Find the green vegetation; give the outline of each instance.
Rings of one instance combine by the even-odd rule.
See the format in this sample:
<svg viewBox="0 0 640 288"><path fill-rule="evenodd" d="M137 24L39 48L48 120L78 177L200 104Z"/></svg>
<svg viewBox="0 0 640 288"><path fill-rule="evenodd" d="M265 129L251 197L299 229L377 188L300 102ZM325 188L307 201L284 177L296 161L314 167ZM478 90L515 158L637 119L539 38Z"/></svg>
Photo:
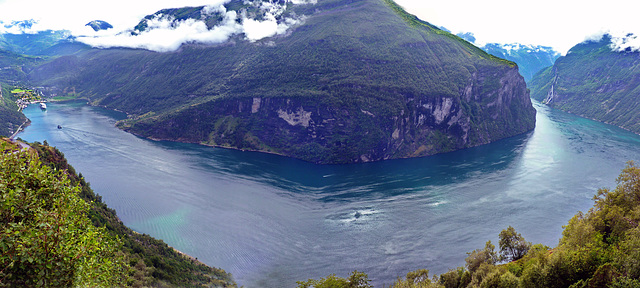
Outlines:
<svg viewBox="0 0 640 288"><path fill-rule="evenodd" d="M636 133L640 133L640 102L637 96L640 92L640 64L637 60L640 52L627 51L617 52L611 49L611 37L606 35L599 41L589 41L574 46L564 57L560 57L553 66L541 71L531 80L530 85L532 97L553 107L588 118L619 126Z"/></svg>
<svg viewBox="0 0 640 288"><path fill-rule="evenodd" d="M524 238L518 233L517 233L513 227L509 226L508 228L502 231L499 235L500 240L499 242L500 248L500 252L502 256L501 260L515 261L520 259L525 256L530 249L532 245L530 242L526 242Z"/></svg>
<svg viewBox="0 0 640 288"><path fill-rule="evenodd" d="M79 98L80 96L77 94L71 93L71 94L64 96L58 96L51 98L50 97L50 101L64 101L75 100Z"/></svg>
<svg viewBox="0 0 640 288"><path fill-rule="evenodd" d="M18 100L22 100L23 102L38 101L42 100L42 98L40 94L35 91L31 89L14 88L14 89L10 90L13 95L13 99L14 98Z"/></svg>
<svg viewBox="0 0 640 288"><path fill-rule="evenodd" d="M30 56L21 56L32 58L35 56L56 56L72 54L82 50L87 50L89 46L73 40L69 31L62 30L58 31L47 30L38 32L34 34L29 33L13 34L0 34L0 51L6 51L14 53L18 55L32 55Z"/></svg>
<svg viewBox="0 0 640 288"><path fill-rule="evenodd" d="M500 254L495 251L495 247L489 240L484 248L468 253L465 267L460 267L430 278L428 270L419 270L408 273L405 279L398 279L390 287L443 287L450 288L473 287L573 287L640 287L640 211L640 168L630 162L617 179L617 186L614 190L600 189L594 197L595 205L586 213L579 212L565 226L558 246L552 249L540 244L531 245L511 226L499 233ZM333 275L323 279L304 282L298 282L299 287L309 287L310 283L318 287L370 287L368 286L349 286L356 282ZM323 286L333 282L342 283L335 286ZM367 275L359 272L360 278L367 279Z"/></svg>
<svg viewBox="0 0 640 288"><path fill-rule="evenodd" d="M313 279L310 279L306 281L298 281L297 283L299 288L308 288L312 287L317 288L369 288L374 287L369 284L370 281L365 273L354 271L347 279L335 276L336 275L329 275L328 277L317 280Z"/></svg>
<svg viewBox="0 0 640 288"><path fill-rule="evenodd" d="M27 121L27 119L20 111L19 113L19 108L16 103L17 100L14 95L10 90L10 86L0 83L0 136L10 136L17 131L18 127Z"/></svg>
<svg viewBox="0 0 640 288"><path fill-rule="evenodd" d="M504 57L497 57L492 54L487 53L476 46L466 41L460 37L449 32L441 29L427 22L420 19L414 15L407 12L399 5L392 0L383 0L392 10L409 24L413 27L418 27L427 28L431 30L431 32L441 35L443 35L461 43L475 53L486 59L489 59L509 65L511 67L515 67L516 63L508 60Z"/></svg>
<svg viewBox="0 0 640 288"><path fill-rule="evenodd" d="M44 59L40 57L32 56L28 56L0 49L0 81L6 83L23 82L27 80L27 73L32 65L42 64Z"/></svg>
<svg viewBox="0 0 640 288"><path fill-rule="evenodd" d="M12 152L17 150L2 140L3 149L0 182L2 193L0 214L2 221L0 243L0 267L8 267L12 270L0 270L0 286L90 286L179 287L236 287L231 275L220 269L212 268L178 252L160 240L133 231L121 222L114 211L101 202L101 197L93 192L83 178L69 165L61 152L45 144L31 143L32 150L25 152ZM56 235L56 243L50 240L51 232Z"/></svg>
<svg viewBox="0 0 640 288"><path fill-rule="evenodd" d="M42 165L37 154L29 152L19 152L18 148L1 141L2 153L0 157L0 189L2 193L0 200L0 268L0 286L27 287L114 286L124 282L124 258L118 252L121 245L118 238L112 237L104 229L94 226L87 216L90 204L78 197L80 186L72 185L64 172Z"/></svg>
<svg viewBox="0 0 640 288"><path fill-rule="evenodd" d="M430 155L484 144L531 130L535 123L535 113L524 83L514 63L491 56L456 36L433 27L408 14L392 2L380 0L320 0L316 5L289 5L286 13L306 16L304 24L293 28L290 34L268 38L254 43L237 37L224 45L183 45L179 51L167 53L128 49L98 49L58 58L33 70L29 75L35 85L71 88L94 104L128 113L131 117L117 125L137 135L161 139L271 152L319 163L345 163ZM174 17L194 17L202 7L165 10ZM225 4L228 10L251 9L244 2L237 0ZM499 99L504 105L494 105Z"/></svg>

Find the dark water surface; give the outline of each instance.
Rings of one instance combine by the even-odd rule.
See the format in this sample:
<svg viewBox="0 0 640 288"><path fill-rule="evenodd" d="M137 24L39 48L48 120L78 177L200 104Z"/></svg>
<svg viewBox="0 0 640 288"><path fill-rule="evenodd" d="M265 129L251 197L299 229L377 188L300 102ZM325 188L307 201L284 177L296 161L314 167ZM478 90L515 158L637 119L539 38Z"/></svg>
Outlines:
<svg viewBox="0 0 640 288"><path fill-rule="evenodd" d="M232 273L239 284L248 287L293 287L296 280L324 277L332 273L345 277L355 269L368 273L377 287L390 284L395 278L415 269L426 268L438 274L464 264L465 253L483 247L487 239L497 244L497 234L511 224L529 241L556 246L563 226L579 210L586 211L592 204L591 198L599 187L613 187L617 176L627 160L640 160L640 137L618 128L567 114L537 104L537 127L533 132L480 147L424 158L396 160L365 164L321 166L279 156L206 147L196 145L145 140L119 130L113 125L123 114L74 102L48 104L48 111L41 111L35 104L24 111L33 124L18 136L28 141L47 141L61 150L76 169L81 172L108 205L116 210L124 223L139 232L152 235L212 266L220 267Z"/></svg>

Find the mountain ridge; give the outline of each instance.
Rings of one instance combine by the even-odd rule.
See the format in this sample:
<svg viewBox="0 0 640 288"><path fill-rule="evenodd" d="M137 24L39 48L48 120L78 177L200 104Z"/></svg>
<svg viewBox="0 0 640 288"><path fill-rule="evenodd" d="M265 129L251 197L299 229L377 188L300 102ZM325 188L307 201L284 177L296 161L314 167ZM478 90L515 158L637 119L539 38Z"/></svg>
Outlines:
<svg viewBox="0 0 640 288"><path fill-rule="evenodd" d="M465 33L458 33L457 36L471 43L473 43L482 50L496 57L506 59L514 62L518 64L520 74L524 77L526 82L529 83L535 74L539 71L547 67L552 66L557 58L562 55L551 47L539 45L535 45L515 43L486 43L482 46L476 43L475 33L467 32Z"/></svg>
<svg viewBox="0 0 640 288"><path fill-rule="evenodd" d="M132 117L118 124L121 128L144 137L282 154L318 163L349 163L431 155L484 144L531 130L535 122L535 111L531 105L524 81L518 73L516 63L492 56L458 37L418 19L387 0L324 0L312 5L294 5L284 12L304 16L304 24L293 28L285 34L254 41L238 39L215 45L188 44L173 52L158 53L140 50L115 49L93 50L57 59L35 69L30 75L34 82L53 86L74 87L94 104L127 112Z"/></svg>

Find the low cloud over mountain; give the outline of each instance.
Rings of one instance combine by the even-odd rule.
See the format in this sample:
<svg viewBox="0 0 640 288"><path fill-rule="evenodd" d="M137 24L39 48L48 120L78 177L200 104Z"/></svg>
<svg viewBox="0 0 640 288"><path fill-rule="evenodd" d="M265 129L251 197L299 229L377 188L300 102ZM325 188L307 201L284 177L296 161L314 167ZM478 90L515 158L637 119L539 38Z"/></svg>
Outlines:
<svg viewBox="0 0 640 288"><path fill-rule="evenodd" d="M161 52L176 51L182 44L192 42L209 44L222 43L235 35L243 35L246 40L253 41L286 33L291 27L301 24L305 19L304 15L297 15L293 13L286 13L287 5L312 4L316 1L295 0L281 1L263 1L258 0L251 2L244 2L244 6L228 9L225 4L204 6L204 7L162 10L155 14L145 17L136 28L115 33L108 31L101 31L80 36L76 39L91 46L104 48L111 47L118 47L141 48ZM190 17L180 17L186 11L191 13ZM193 10L199 12L194 14Z"/></svg>

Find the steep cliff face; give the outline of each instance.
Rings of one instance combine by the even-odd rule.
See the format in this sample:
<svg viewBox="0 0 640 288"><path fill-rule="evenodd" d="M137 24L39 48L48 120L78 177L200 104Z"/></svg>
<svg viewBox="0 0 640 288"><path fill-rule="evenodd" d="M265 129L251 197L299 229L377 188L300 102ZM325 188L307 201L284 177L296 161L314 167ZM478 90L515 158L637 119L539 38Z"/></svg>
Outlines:
<svg viewBox="0 0 640 288"><path fill-rule="evenodd" d="M538 73L530 83L531 91L533 98L546 104L565 111L625 128L640 134L640 102L637 96L640 89L640 53L636 51L626 50L617 51L612 42L611 36L606 35L598 41L588 41L574 46L565 56L558 59L553 66Z"/></svg>
<svg viewBox="0 0 640 288"><path fill-rule="evenodd" d="M137 134L162 139L282 154L318 163L351 163L424 156L476 146L514 135L514 131L530 131L535 125L535 111L531 105L525 83L516 68L505 68L490 74L486 71L478 71L460 91L459 95L448 97L405 96L395 101L391 112L388 101L368 99L367 103L326 103L313 98L262 97L221 99L190 107L170 115L139 120L133 119L118 123L122 128Z"/></svg>
<svg viewBox="0 0 640 288"><path fill-rule="evenodd" d="M240 39L216 46L186 45L176 52L160 53L138 50L95 50L76 56L78 60L70 61L63 57L36 69L30 76L34 81L61 87L73 87L94 103L127 112L132 117L118 125L131 132L147 137L277 153L319 163L348 163L430 155L479 145L529 131L535 126L535 114L524 81L515 63L491 56L469 43L410 15L389 0L320 0L315 4L295 6L288 13L303 15L304 23L290 30L288 34L253 42ZM69 69L67 63L77 63L77 69Z"/></svg>

